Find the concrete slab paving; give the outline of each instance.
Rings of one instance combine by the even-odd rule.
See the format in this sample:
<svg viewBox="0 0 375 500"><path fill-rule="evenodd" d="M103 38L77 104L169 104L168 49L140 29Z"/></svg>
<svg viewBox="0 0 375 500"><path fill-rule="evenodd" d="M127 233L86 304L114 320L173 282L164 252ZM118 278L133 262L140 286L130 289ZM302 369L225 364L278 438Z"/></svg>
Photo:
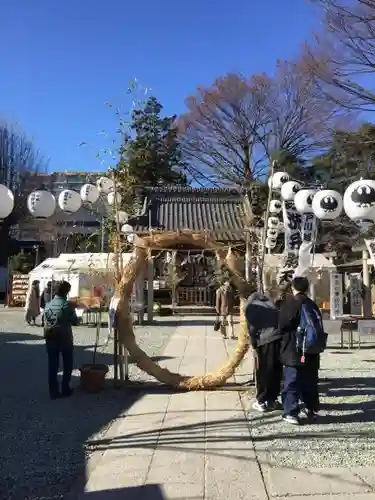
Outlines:
<svg viewBox="0 0 375 500"><path fill-rule="evenodd" d="M85 491L75 498L80 500L89 499L91 494L103 492L119 492L135 491L139 488L138 498L154 500L225 500L316 499L337 499L375 500L375 467L308 469L295 469L283 467L271 467L266 455L255 452L250 426L257 424L247 418L249 399L238 391L191 392L187 393L159 393L155 392L144 393L110 429L98 450L101 456L87 465L87 480ZM224 341L210 326L181 324L164 351L164 357L160 364L181 373L198 374L215 370L224 363L235 344L232 340ZM249 355L234 377L237 381L250 378L252 371L252 359Z"/></svg>
<svg viewBox="0 0 375 500"><path fill-rule="evenodd" d="M344 493L356 494L371 492L369 486L357 475L345 468L315 469L299 469L269 468L267 476L267 481L270 494L278 497L282 496L305 495L336 495Z"/></svg>

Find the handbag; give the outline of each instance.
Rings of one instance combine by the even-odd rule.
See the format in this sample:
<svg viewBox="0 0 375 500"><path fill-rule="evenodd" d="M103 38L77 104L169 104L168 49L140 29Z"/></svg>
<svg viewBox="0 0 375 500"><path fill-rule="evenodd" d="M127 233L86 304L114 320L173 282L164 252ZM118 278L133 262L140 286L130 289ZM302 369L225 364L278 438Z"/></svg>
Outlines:
<svg viewBox="0 0 375 500"><path fill-rule="evenodd" d="M221 322L220 318L219 317L215 319L213 327L215 332L220 330Z"/></svg>

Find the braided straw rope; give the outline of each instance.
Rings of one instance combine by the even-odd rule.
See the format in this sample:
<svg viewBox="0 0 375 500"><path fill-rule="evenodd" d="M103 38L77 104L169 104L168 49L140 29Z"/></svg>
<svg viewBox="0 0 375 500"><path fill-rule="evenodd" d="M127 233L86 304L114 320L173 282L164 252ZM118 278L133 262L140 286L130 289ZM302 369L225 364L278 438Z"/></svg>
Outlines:
<svg viewBox="0 0 375 500"><path fill-rule="evenodd" d="M241 275L235 255L225 247L207 238L204 234L187 231L154 233L140 238L136 238L134 254L123 270L121 279L117 287L115 296L119 299L116 315L119 340L128 351L132 358L141 369L161 382L179 389L195 390L208 389L221 386L231 377L244 358L249 348L248 330L244 313L244 303L251 290ZM220 265L226 265L232 274L232 280L239 290L241 299L240 314L240 322L241 326L236 346L230 357L216 371L202 375L189 376L171 372L155 363L137 344L134 334L130 302L134 281L139 274L145 270L148 260L151 256L151 249L175 249L177 245L189 245L198 248L215 251Z"/></svg>

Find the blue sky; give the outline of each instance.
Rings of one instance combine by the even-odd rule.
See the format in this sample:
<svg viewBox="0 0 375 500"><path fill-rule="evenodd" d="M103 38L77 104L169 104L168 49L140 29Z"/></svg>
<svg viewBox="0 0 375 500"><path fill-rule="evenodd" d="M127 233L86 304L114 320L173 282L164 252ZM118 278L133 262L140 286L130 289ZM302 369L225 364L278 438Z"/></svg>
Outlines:
<svg viewBox="0 0 375 500"><path fill-rule="evenodd" d="M184 99L199 85L208 85L217 77L228 72L239 71L246 75L263 71L272 72L276 59L290 58L296 55L303 40L309 37L316 21L309 5L305 0L216 0L194 0L177 2L170 0L144 0L139 2L126 0L2 0L0 7L1 24L0 39L1 71L0 86L0 118L19 123L25 132L31 136L44 155L50 158L50 170L100 170L100 163L95 158L95 152L105 145L97 133L103 129L113 135L116 123L112 112L104 106L104 101L112 101L126 108L131 105L125 92L132 78L136 77L142 85L150 87L164 106L166 114L180 113L184 111ZM87 149L76 146L83 141L88 143Z"/></svg>

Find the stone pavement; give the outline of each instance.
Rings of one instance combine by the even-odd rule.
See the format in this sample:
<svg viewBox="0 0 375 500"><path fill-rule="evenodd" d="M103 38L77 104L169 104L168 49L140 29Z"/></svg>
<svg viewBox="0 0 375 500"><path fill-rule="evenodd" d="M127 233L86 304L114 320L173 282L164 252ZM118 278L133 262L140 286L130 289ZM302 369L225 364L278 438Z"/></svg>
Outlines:
<svg viewBox="0 0 375 500"><path fill-rule="evenodd" d="M223 391L180 393L150 391L136 401L123 418L117 420L103 439L91 444L97 447L87 464L86 484L77 485L68 496L69 500L143 499L152 500L217 500L221 499L240 500L292 499L296 500L329 499L375 500L375 467L308 469L284 468L272 466L265 457L257 456L252 442L247 414L251 401L246 393ZM232 340L224 341L205 321L194 323L186 319L169 341L164 354L167 359L161 363L171 370L186 374L197 374L214 370L223 362L235 344ZM244 381L250 377L251 363L247 360L243 364L236 377L237 381Z"/></svg>

